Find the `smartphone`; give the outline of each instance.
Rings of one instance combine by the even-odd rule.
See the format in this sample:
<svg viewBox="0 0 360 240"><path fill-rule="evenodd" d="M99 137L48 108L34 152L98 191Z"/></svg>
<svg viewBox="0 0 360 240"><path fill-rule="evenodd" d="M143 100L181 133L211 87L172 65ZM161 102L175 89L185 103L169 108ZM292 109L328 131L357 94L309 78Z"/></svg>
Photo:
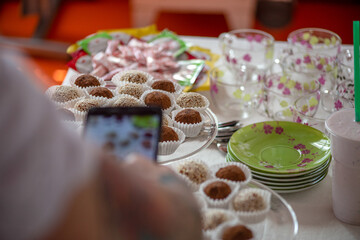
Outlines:
<svg viewBox="0 0 360 240"><path fill-rule="evenodd" d="M130 153L135 152L143 155L155 161L156 161L162 121L162 112L160 108L156 107L101 107L99 108L93 108L89 110L85 123L84 134L85 137L99 145L100 147L121 159L123 159Z"/></svg>

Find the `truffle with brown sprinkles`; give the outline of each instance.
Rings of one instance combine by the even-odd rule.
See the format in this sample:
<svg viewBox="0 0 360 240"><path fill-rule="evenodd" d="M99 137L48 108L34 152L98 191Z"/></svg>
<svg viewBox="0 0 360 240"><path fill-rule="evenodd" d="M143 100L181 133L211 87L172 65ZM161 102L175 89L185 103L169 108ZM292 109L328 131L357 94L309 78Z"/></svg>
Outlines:
<svg viewBox="0 0 360 240"><path fill-rule="evenodd" d="M91 95L97 97L102 97L107 98L109 99L114 97L113 93L107 88L105 87L95 87L97 88L93 88L89 93Z"/></svg>
<svg viewBox="0 0 360 240"><path fill-rule="evenodd" d="M168 80L158 80L154 82L153 82L151 86L151 88L165 91L172 93L176 92L175 91L175 87L173 83L174 82L172 82Z"/></svg>
<svg viewBox="0 0 360 240"><path fill-rule="evenodd" d="M133 83L129 83L123 86L118 87L118 93L121 94L127 94L135 97L139 99L144 92L145 90L145 88L141 85Z"/></svg>
<svg viewBox="0 0 360 240"><path fill-rule="evenodd" d="M84 87L99 86L100 86L100 84L99 80L95 77L89 74L85 74L83 75L79 75L81 76L77 77L74 83L77 86L86 88Z"/></svg>
<svg viewBox="0 0 360 240"><path fill-rule="evenodd" d="M82 99L75 104L74 108L79 111L82 112L88 111L90 109L95 107L99 107L100 105L99 101L98 101L94 99Z"/></svg>
<svg viewBox="0 0 360 240"><path fill-rule="evenodd" d="M163 126L162 125L161 130L160 142L175 141L178 141L179 139L179 138L176 132L171 128L167 126Z"/></svg>
<svg viewBox="0 0 360 240"><path fill-rule="evenodd" d="M246 179L246 177L244 173L240 167L234 165L230 165L219 169L216 173L216 177L223 179L226 179L232 181L245 181Z"/></svg>
<svg viewBox="0 0 360 240"><path fill-rule="evenodd" d="M79 91L74 87L61 85L61 86L56 87L55 91L54 92L51 97L52 100L56 102L61 102L61 103L69 101L80 97Z"/></svg>
<svg viewBox="0 0 360 240"><path fill-rule="evenodd" d="M158 106L162 109L164 110L170 108L171 106L171 102L170 98L166 94L159 91L153 91L155 92L151 92L146 95L144 101L147 106Z"/></svg>
<svg viewBox="0 0 360 240"><path fill-rule="evenodd" d="M204 96L198 93L190 92L188 93L184 93L180 94L176 101L177 105L182 108L199 108L206 107L207 103Z"/></svg>
<svg viewBox="0 0 360 240"><path fill-rule="evenodd" d="M245 226L240 224L226 228L223 232L222 236L222 240L248 240L253 238L253 234L252 231Z"/></svg>
<svg viewBox="0 0 360 240"><path fill-rule="evenodd" d="M231 189L229 185L224 182L220 181L216 181L209 183L204 189L204 193L209 197L212 199L219 200L224 199L229 196L232 190Z"/></svg>
<svg viewBox="0 0 360 240"><path fill-rule="evenodd" d="M178 172L183 175L187 176L191 181L197 184L201 184L203 182L207 180L208 172L208 168L202 163L192 160L191 160L183 163L178 166Z"/></svg>
<svg viewBox="0 0 360 240"><path fill-rule="evenodd" d="M189 124L193 124L200 123L202 120L200 113L198 111L191 109L184 109L177 113L175 117L175 121L182 123Z"/></svg>
<svg viewBox="0 0 360 240"><path fill-rule="evenodd" d="M148 78L148 76L144 73L140 71L136 71L136 70L134 71L129 71L125 73L122 74L120 78L120 81L122 81L134 83L143 84L147 82Z"/></svg>

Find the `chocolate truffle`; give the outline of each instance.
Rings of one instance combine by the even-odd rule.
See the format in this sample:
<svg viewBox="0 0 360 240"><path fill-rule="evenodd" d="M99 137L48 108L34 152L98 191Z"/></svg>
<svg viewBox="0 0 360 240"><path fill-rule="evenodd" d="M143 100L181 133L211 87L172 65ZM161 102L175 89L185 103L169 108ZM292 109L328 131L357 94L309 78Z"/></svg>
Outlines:
<svg viewBox="0 0 360 240"><path fill-rule="evenodd" d="M133 107L142 106L142 104L140 100L132 96L126 95L121 95L123 96L118 96L116 100L113 104L114 107Z"/></svg>
<svg viewBox="0 0 360 240"><path fill-rule="evenodd" d="M178 166L178 172L183 175L187 176L191 181L197 184L201 184L203 182L207 180L208 170L207 166L199 162L192 160L191 160L183 163Z"/></svg>
<svg viewBox="0 0 360 240"><path fill-rule="evenodd" d="M61 120L70 121L75 121L75 117L74 113L69 110L64 108L59 108L61 109L57 109L57 112L60 114Z"/></svg>
<svg viewBox="0 0 360 240"><path fill-rule="evenodd" d="M108 88L104 87L97 87L93 89L88 93L91 95L96 97L113 98L114 96L113 94Z"/></svg>
<svg viewBox="0 0 360 240"><path fill-rule="evenodd" d="M224 211L219 209L206 209L202 214L202 229L205 230L212 230L219 226L221 224L229 220L230 220L231 217Z"/></svg>
<svg viewBox="0 0 360 240"><path fill-rule="evenodd" d="M99 80L95 77L89 74L85 74L83 75L79 75L81 76L77 77L74 83L77 86L82 87L99 86L100 86L100 84Z"/></svg>
<svg viewBox="0 0 360 240"><path fill-rule="evenodd" d="M178 141L179 139L179 138L176 132L171 128L167 126L162 126L161 131L160 142L173 141Z"/></svg>
<svg viewBox="0 0 360 240"><path fill-rule="evenodd" d="M178 122L188 124L193 124L200 123L202 120L200 113L198 111L191 109L184 109L177 113L175 117L175 121Z"/></svg>
<svg viewBox="0 0 360 240"><path fill-rule="evenodd" d="M147 94L144 100L145 104L149 106L158 106L162 109L164 110L170 108L171 106L171 101L169 97L164 93L158 91L154 91Z"/></svg>
<svg viewBox="0 0 360 240"><path fill-rule="evenodd" d="M216 173L216 177L233 181L245 181L246 179L246 177L244 173L240 167L234 165L230 165L219 169Z"/></svg>
<svg viewBox="0 0 360 240"><path fill-rule="evenodd" d="M123 86L120 86L118 89L118 93L123 94L127 94L135 97L139 99L144 92L145 90L145 88L141 85L133 83L129 83Z"/></svg>
<svg viewBox="0 0 360 240"><path fill-rule="evenodd" d="M206 107L207 103L204 96L198 93L192 92L188 92L190 93L183 93L177 98L176 103L182 108L197 108Z"/></svg>
<svg viewBox="0 0 360 240"><path fill-rule="evenodd" d="M204 189L205 194L212 199L225 199L231 193L231 189L229 185L224 182L220 181L215 181L213 182L208 184Z"/></svg>
<svg viewBox="0 0 360 240"><path fill-rule="evenodd" d="M266 203L263 197L259 193L252 191L241 191L234 197L233 202L233 208L238 211L247 211L245 212L254 211L260 211L265 209L266 207Z"/></svg>
<svg viewBox="0 0 360 240"><path fill-rule="evenodd" d="M222 235L222 240L248 240L253 238L253 234L252 231L245 226L239 224L225 229Z"/></svg>
<svg viewBox="0 0 360 240"><path fill-rule="evenodd" d="M66 102L80 97L79 91L75 88L75 87L62 85L57 87L51 97L52 100L58 102Z"/></svg>
<svg viewBox="0 0 360 240"><path fill-rule="evenodd" d="M153 82L151 86L151 88L156 89L162 90L165 91L172 93L176 92L175 91L175 88L174 83L168 80L158 80L154 82Z"/></svg>
<svg viewBox="0 0 360 240"><path fill-rule="evenodd" d="M122 74L120 78L120 81L130 82L133 83L143 84L148 81L148 76L143 72L135 70L131 70L124 73Z"/></svg>

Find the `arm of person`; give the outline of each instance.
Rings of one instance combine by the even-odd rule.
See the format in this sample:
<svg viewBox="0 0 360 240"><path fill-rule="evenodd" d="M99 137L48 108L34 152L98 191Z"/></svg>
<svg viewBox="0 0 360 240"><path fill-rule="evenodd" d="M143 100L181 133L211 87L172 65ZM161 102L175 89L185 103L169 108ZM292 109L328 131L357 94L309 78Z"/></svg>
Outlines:
<svg viewBox="0 0 360 240"><path fill-rule="evenodd" d="M58 226L44 239L48 240L73 239L136 239L181 240L201 239L201 230L199 209L191 193L184 183L169 168L162 166L157 166L141 156L132 156L123 165L111 160L105 160L102 165L100 173L76 193Z"/></svg>
<svg viewBox="0 0 360 240"><path fill-rule="evenodd" d="M199 209L191 193L185 184L167 167L156 165L139 155L133 156L122 164L111 160L104 160L100 174L83 188L79 190L69 206L61 222L51 234L45 238L46 240L75 239L142 239L173 240L192 239L196 240L201 239L201 230Z"/></svg>

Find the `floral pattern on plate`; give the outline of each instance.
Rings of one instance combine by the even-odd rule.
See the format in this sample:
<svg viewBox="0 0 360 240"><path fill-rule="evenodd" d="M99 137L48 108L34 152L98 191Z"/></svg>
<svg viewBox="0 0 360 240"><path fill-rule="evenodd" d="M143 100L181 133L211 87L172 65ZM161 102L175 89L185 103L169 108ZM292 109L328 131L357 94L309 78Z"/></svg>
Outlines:
<svg viewBox="0 0 360 240"><path fill-rule="evenodd" d="M251 168L261 172L266 172L286 174L307 171L317 167L325 162L330 156L330 139L323 133L311 127L292 122L270 121L268 122L262 122L249 125L237 131L231 138L228 146L230 154L238 160L246 164Z"/></svg>

